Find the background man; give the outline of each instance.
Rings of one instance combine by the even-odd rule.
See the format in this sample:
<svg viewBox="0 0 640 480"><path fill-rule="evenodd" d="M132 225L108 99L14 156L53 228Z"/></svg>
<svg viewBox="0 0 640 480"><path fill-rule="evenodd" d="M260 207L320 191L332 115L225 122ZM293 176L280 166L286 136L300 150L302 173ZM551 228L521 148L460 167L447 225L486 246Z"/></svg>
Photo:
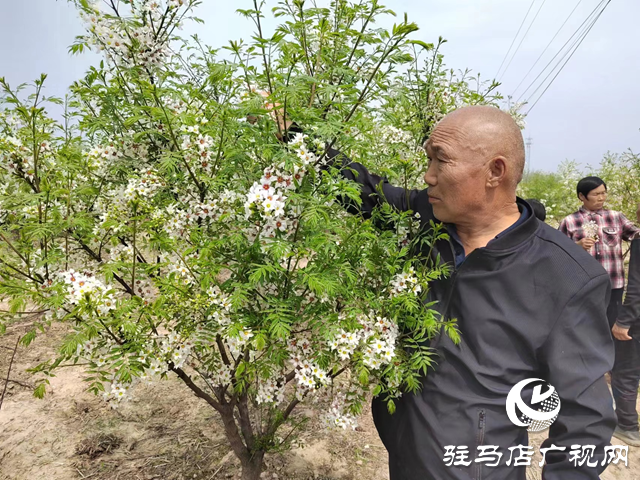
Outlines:
<svg viewBox="0 0 640 480"><path fill-rule="evenodd" d="M577 185L577 195L583 204L578 211L568 216L561 223L558 229L596 258L610 275L612 292L607 309L607 315L611 328L615 322L623 299L624 280L624 270L622 248L622 240L629 241L640 234L640 230L620 212L603 208L607 198L607 188L605 183L600 177L590 176L580 180Z"/></svg>

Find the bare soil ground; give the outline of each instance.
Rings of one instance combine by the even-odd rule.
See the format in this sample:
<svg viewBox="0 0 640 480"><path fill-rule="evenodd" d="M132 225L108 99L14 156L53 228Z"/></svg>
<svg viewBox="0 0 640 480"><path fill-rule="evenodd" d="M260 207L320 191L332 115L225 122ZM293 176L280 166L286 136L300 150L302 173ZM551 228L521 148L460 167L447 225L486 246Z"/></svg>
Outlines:
<svg viewBox="0 0 640 480"><path fill-rule="evenodd" d="M58 326L45 336L40 337L28 348L19 347L0 414L0 480L70 480L80 479L105 480L206 480L239 478L239 466L226 444L216 413L184 387L177 378L137 388L134 399L114 411L100 399L84 391L85 386L79 369L63 368L52 381L44 401L32 397L33 377L25 370L54 355L63 332ZM306 446L284 454L275 454L267 457L264 479L319 480L388 480L386 452L379 440L369 413L365 412L357 432L328 432L315 419L303 440ZM629 467L611 465L602 476L603 480L634 480L640 478L640 450L630 447ZM0 393L3 388L11 352L21 328L11 327L5 336L0 338ZM540 480L537 453L528 475L529 480ZM531 441L536 450L545 437L545 433L532 436Z"/></svg>

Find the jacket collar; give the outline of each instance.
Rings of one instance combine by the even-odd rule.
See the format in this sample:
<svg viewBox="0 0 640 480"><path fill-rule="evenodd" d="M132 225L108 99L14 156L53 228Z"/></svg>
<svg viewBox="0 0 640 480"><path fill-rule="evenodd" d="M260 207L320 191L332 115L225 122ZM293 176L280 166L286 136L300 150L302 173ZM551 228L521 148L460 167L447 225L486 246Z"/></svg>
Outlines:
<svg viewBox="0 0 640 480"><path fill-rule="evenodd" d="M521 213L526 209L528 212L528 217L520 224L490 241L484 249L495 252L509 250L523 243L532 237L540 225L540 223L533 213L532 207L525 201L517 196L516 202Z"/></svg>
<svg viewBox="0 0 640 480"><path fill-rule="evenodd" d="M531 206L522 199L517 196L516 201L520 212L526 209L529 213L528 217L520 224L504 232L500 235L489 242L486 247L477 250L488 252L496 252L507 251L523 243L532 237L540 225L540 223L534 214ZM452 240L441 240L438 244L439 253L445 262L455 264L455 252ZM468 263L468 258L464 261Z"/></svg>

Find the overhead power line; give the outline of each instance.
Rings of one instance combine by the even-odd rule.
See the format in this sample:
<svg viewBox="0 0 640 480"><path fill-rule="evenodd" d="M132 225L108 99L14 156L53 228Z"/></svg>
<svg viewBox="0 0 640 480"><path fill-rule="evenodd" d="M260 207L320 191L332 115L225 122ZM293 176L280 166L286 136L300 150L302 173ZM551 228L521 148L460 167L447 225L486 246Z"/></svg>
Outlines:
<svg viewBox="0 0 640 480"><path fill-rule="evenodd" d="M580 36L583 29L588 23L595 16L597 11L609 0L601 0L599 4L594 9L574 32L565 43L539 73L535 78L517 99L516 102L520 102L520 100L524 98L528 91L535 85L538 80L553 63L559 55L564 54L552 69L552 72L565 57ZM573 45L569 49L565 51L565 48L573 41L574 41ZM549 77L550 73L545 79ZM543 79L542 83L544 83Z"/></svg>
<svg viewBox="0 0 640 480"><path fill-rule="evenodd" d="M578 49L593 27L602 14L606 9L611 2L611 0L608 0L606 4L593 21L582 37L579 42L570 55L550 82L527 112L527 116L537 104L551 86L555 80Z"/></svg>
<svg viewBox="0 0 640 480"><path fill-rule="evenodd" d="M605 4L603 8L597 13L593 11L587 20L591 22L585 26L577 30L578 35L573 42L551 69L547 75L537 86L533 92L529 95L529 99L533 98L538 91L545 86L547 81L560 66L560 72L564 66L572 56L595 24L597 20L611 0L602 0L600 5ZM557 73L551 81L552 82L557 77ZM596 16L592 16L594 12ZM548 85L545 90L548 88Z"/></svg>
<svg viewBox="0 0 640 480"><path fill-rule="evenodd" d="M520 86L522 85L528 76L530 74L541 59L567 23L579 6L584 0L579 0L575 7L573 9L553 37L546 46L542 52L517 86L513 92L512 96L515 97L515 95Z"/></svg>
<svg viewBox="0 0 640 480"><path fill-rule="evenodd" d="M525 23L528 16L531 11L536 0L532 0L532 2L525 16L522 21L518 30L515 36L512 41L510 46L502 61L498 70L493 78L497 78L505 62L508 57L515 42L519 35L521 30Z"/></svg>
<svg viewBox="0 0 640 480"><path fill-rule="evenodd" d="M509 67L510 66L519 50L532 27L539 15L542 8L546 2L546 0L543 0L526 32L525 33L513 54L510 61L509 61L502 74L501 77L504 77Z"/></svg>

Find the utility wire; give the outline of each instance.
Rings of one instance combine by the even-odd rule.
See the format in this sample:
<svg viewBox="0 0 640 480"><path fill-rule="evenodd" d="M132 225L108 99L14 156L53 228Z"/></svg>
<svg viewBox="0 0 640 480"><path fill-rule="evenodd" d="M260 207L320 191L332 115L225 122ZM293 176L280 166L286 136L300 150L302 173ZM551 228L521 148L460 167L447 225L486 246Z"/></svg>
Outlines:
<svg viewBox="0 0 640 480"><path fill-rule="evenodd" d="M584 28L579 30L579 34L567 50L563 53L561 57L551 69L544 79L539 83L535 89L529 96L529 98L533 98L540 89L544 87L547 81L560 66L560 71L566 62L567 57L571 57L579 45L584 39L597 20L598 16L604 11L604 7L597 15L590 19L591 23ZM603 0L602 3L603 3L611 0Z"/></svg>
<svg viewBox="0 0 640 480"><path fill-rule="evenodd" d="M579 0L578 2L569 15L565 20L558 30L537 59L533 65L525 75L513 92L512 97L515 97L515 94L520 86L522 85L528 76L538 63L541 59L567 23L579 6L584 0Z"/></svg>
<svg viewBox="0 0 640 480"><path fill-rule="evenodd" d="M607 0L601 0L600 2L570 37L554 56L540 72L536 77L523 92L518 98L515 102L519 102L536 83L538 80L544 73L553 63L556 59L562 53L572 40L575 42L574 37L578 36L579 39L579 34L583 29L583 28L592 18L598 9L602 7ZM554 70L564 57L564 55L556 64L556 66L551 70ZM563 54L566 55L566 52Z"/></svg>
<svg viewBox="0 0 640 480"><path fill-rule="evenodd" d="M532 2L515 36L512 41L510 46L502 61L499 68L494 77L496 79L498 75L510 53L513 46L520 33L521 30L536 0L532 0Z"/></svg>
<svg viewBox="0 0 640 480"><path fill-rule="evenodd" d="M517 47L512 56L511 59L505 68L501 76L501 79L505 75L509 67L513 61L520 48L536 20L542 8L546 2L546 0L543 1L535 15L532 21Z"/></svg>
<svg viewBox="0 0 640 480"><path fill-rule="evenodd" d="M585 33L580 41L569 57L565 62L560 69L535 102L527 112L526 115L528 115L531 111L537 104L542 97L550 87L572 57L578 49L593 27L604 11L608 6L612 2L609 0L604 7L596 17L593 22Z"/></svg>

